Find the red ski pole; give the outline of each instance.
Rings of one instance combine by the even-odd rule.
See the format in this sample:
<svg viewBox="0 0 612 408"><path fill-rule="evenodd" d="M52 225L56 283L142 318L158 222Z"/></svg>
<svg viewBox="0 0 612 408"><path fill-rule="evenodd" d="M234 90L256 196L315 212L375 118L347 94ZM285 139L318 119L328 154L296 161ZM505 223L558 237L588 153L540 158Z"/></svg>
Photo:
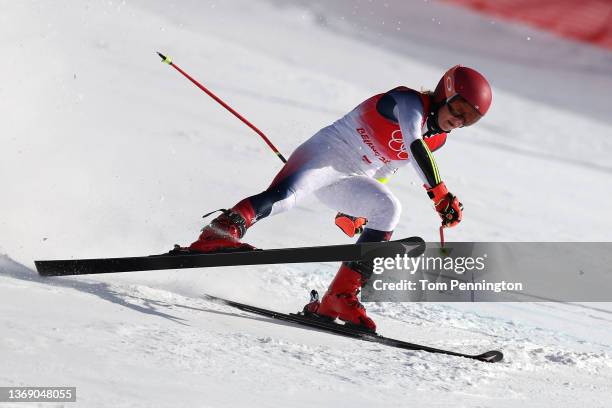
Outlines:
<svg viewBox="0 0 612 408"><path fill-rule="evenodd" d="M445 245L444 230L445 226L443 225L442 224L439 228L440 240L441 248L441 253L445 254L446 255L447 253L447 249L446 251Z"/></svg>
<svg viewBox="0 0 612 408"><path fill-rule="evenodd" d="M165 56L161 53L157 52L163 62L171 66L192 82L196 86L207 94L227 110L257 133L266 143L283 163L287 163L286 159L272 143L265 134L240 114L228 105L222 100L201 84L185 72L179 67L173 63L171 58Z"/></svg>

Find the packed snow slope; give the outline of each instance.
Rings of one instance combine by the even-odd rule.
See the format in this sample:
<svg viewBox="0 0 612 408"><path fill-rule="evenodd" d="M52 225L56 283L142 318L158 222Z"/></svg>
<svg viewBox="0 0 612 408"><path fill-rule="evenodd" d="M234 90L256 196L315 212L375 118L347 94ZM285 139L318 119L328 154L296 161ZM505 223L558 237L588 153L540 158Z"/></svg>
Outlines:
<svg viewBox="0 0 612 408"><path fill-rule="evenodd" d="M433 88L444 69L458 63L481 69L494 86L494 102L489 115L473 128L454 131L437 157L442 177L467 207L463 223L446 236L456 241L609 241L605 205L612 196L609 184L612 122L607 115L612 54L467 13L451 6L429 2L400 3L354 2L359 8L340 1L323 10L325 2L75 1L0 3L0 43L4 62L0 67L0 142L0 385L76 385L78 406L159 407L387 406L574 407L608 406L612 370L609 304L368 304L383 335L471 353L500 347L506 361L493 365L363 343L256 317L201 299L204 292L286 311L296 311L307 299L309 288L324 289L338 266L331 264L222 268L49 279L39 279L33 269L34 259L141 255L165 251L175 243L187 244L197 236L203 213L230 205L265 188L282 165L260 139L156 56L161 50L264 130L286 156L304 140L372 94L400 85ZM350 242L332 224L334 212L311 199L289 213L265 220L249 231L248 240L261 248ZM438 221L414 171L406 167L390 183L405 208L395 236L419 235L435 242ZM372 17L385 8L394 21Z"/></svg>

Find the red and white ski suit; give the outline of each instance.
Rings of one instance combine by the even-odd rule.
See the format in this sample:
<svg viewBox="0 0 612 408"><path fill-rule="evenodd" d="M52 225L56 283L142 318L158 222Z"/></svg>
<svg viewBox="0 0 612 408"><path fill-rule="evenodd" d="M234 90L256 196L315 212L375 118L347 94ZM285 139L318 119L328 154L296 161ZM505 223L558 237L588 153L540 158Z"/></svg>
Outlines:
<svg viewBox="0 0 612 408"><path fill-rule="evenodd" d="M411 163L426 185L431 186L439 182L439 175L431 152L441 147L447 138L445 133L432 134L428 129L426 120L430 110L428 96L404 87L399 87L388 92L371 97L331 125L322 129L296 149L268 188L264 192L248 198L237 205L243 208L248 207L252 217L251 223L264 217L287 211L302 199L314 193L324 204L339 212L366 217L368 221L368 229L387 232L393 231L399 221L402 205L387 186L379 181L396 172L398 168Z"/></svg>

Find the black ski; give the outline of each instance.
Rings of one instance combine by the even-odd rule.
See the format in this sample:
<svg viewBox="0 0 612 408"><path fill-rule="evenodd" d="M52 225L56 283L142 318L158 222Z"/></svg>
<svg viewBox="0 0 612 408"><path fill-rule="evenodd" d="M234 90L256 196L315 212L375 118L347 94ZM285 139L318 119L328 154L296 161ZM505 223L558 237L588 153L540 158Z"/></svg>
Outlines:
<svg viewBox="0 0 612 408"><path fill-rule="evenodd" d="M501 351L493 350L476 355L465 354L407 342L382 336L374 333L365 332L346 325L327 321L305 316L301 314L286 314L256 307L209 295L204 295L205 298L231 306L244 311L306 326L344 336L372 342L378 343L397 348L427 352L467 358L489 363L500 362L503 358L503 354Z"/></svg>
<svg viewBox="0 0 612 408"><path fill-rule="evenodd" d="M210 253L184 253L166 254L136 257L58 260L45 260L35 261L36 268L41 276L59 276L155 270L245 265L295 263L355 261L381 256L393 256L398 253L407 253L411 256L419 256L425 251L425 243L421 237L411 237L402 240L383 242L339 245L245 251Z"/></svg>

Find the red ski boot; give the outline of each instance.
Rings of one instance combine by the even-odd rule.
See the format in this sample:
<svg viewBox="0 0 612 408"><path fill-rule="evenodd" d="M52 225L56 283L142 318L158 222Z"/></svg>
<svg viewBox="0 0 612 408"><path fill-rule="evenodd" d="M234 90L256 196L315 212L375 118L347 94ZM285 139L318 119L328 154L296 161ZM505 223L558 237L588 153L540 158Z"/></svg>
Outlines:
<svg viewBox="0 0 612 408"><path fill-rule="evenodd" d="M343 263L329 287L327 291L319 303L318 296L311 296L311 302L304 307L304 314L315 314L321 317L326 317L333 320L337 318L366 331L376 332L376 325L372 319L367 316L366 311L364 307L357 298L360 289L364 282L361 274L346 263Z"/></svg>
<svg viewBox="0 0 612 408"><path fill-rule="evenodd" d="M192 243L187 250L198 252L221 252L226 251L255 250L256 248L248 244L240 242L247 229L252 223L254 213L249 203L244 200L230 210L222 209L222 214L216 218L208 225L203 228L198 240Z"/></svg>

